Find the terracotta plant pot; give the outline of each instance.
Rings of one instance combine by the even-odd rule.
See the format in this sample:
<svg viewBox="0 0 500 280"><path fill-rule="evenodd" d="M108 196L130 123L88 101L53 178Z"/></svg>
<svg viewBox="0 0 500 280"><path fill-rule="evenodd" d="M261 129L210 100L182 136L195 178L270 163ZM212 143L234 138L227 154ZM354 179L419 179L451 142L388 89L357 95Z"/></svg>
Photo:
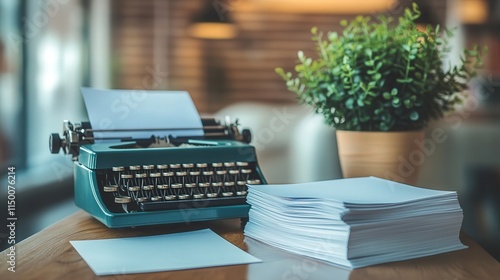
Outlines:
<svg viewBox="0 0 500 280"><path fill-rule="evenodd" d="M417 182L420 165L425 161L425 156L419 148L423 146L424 130L397 132L372 132L344 131L339 130L336 132L337 138L338 152L344 178L355 177L374 176L408 184L415 185Z"/></svg>

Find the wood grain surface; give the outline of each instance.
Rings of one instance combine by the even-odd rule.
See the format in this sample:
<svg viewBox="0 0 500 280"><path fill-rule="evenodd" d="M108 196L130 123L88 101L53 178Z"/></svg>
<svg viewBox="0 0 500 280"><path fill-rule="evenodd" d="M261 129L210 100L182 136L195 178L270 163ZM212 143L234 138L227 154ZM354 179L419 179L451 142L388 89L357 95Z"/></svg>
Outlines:
<svg viewBox="0 0 500 280"><path fill-rule="evenodd" d="M322 262L286 252L245 237L240 228L240 223L238 219L194 223L118 229L110 229L105 226L84 212L80 211L71 216L17 244L16 249L16 272L7 271L7 250L0 253L0 279L152 279L300 279L496 279L500 279L500 264L478 245L465 235L460 238L470 248L463 250L422 258L373 266L350 271ZM231 243L263 260L263 263L155 273L120 275L97 277L71 245L69 240L80 240L143 236L194 230L210 228ZM149 252L137 252L147 258Z"/></svg>

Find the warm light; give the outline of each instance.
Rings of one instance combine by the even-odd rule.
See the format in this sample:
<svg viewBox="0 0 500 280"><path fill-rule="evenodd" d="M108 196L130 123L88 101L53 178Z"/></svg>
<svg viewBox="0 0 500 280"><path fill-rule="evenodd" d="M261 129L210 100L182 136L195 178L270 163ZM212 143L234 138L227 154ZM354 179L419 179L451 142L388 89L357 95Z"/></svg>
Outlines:
<svg viewBox="0 0 500 280"><path fill-rule="evenodd" d="M190 29L190 35L197 38L208 39L227 39L234 38L237 33L236 28L233 24L223 23L193 23Z"/></svg>
<svg viewBox="0 0 500 280"><path fill-rule="evenodd" d="M488 9L487 4L485 0L461 0L460 5L460 18L463 23L474 24L478 24L486 22L488 14Z"/></svg>
<svg viewBox="0 0 500 280"><path fill-rule="evenodd" d="M243 9L260 10L276 12L303 13L316 13L339 14L363 14L386 11L390 12L396 8L401 9L400 6L395 5L396 0L370 0L362 1L344 0L273 0L250 0L242 3L234 8L239 9Z"/></svg>

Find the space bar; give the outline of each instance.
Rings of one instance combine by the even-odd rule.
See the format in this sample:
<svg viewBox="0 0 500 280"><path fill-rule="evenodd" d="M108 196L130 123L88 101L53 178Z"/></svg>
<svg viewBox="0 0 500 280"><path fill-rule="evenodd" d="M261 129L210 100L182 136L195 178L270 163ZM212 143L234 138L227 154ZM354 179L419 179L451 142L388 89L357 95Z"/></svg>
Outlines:
<svg viewBox="0 0 500 280"><path fill-rule="evenodd" d="M143 202L139 203L140 208L144 211L167 210L175 210L191 208L204 208L209 207L220 206L237 205L246 204L246 196L239 196L237 197L226 197L214 198L196 199L168 201Z"/></svg>

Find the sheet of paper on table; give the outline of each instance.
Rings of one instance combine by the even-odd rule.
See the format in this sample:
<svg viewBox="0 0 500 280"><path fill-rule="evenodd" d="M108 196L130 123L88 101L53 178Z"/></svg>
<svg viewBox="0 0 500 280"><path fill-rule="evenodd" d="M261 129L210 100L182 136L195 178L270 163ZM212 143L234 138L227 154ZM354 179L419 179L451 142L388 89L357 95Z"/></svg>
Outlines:
<svg viewBox="0 0 500 280"><path fill-rule="evenodd" d="M97 276L108 275L142 273L189 269L254 263L261 261L240 249L208 229L194 231L145 237L139 237L112 239L69 241L94 272Z"/></svg>

